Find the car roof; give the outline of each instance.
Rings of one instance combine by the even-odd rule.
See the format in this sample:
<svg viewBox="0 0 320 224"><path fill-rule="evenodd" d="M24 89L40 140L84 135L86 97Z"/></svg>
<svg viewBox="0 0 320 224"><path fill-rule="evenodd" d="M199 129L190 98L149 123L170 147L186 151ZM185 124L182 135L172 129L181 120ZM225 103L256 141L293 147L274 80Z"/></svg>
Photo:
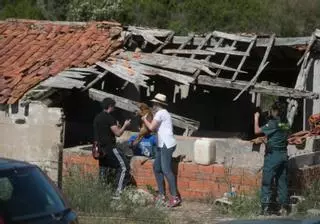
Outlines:
<svg viewBox="0 0 320 224"><path fill-rule="evenodd" d="M11 159L0 157L0 170L4 170L18 168L31 167L36 165L33 165L29 163L22 161Z"/></svg>

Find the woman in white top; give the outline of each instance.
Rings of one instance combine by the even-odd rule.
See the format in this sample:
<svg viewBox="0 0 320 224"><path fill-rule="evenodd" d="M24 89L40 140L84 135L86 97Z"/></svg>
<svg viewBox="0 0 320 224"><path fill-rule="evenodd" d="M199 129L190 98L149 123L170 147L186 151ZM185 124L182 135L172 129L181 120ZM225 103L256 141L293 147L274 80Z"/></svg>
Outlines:
<svg viewBox="0 0 320 224"><path fill-rule="evenodd" d="M168 203L168 207L173 207L177 206L182 202L177 193L176 180L172 170L172 155L176 147L176 140L173 133L173 128L171 115L169 113L163 106L167 106L166 100L166 96L162 94L156 94L155 98L150 102L153 102L153 107L155 114L154 119L150 122L147 121L146 116L142 118L143 121L150 131L157 131L158 146L156 152L154 164L154 172L158 187L159 193L158 197L156 199L157 203L161 202L161 203L165 202L164 177L167 179L169 186L171 196L172 196Z"/></svg>

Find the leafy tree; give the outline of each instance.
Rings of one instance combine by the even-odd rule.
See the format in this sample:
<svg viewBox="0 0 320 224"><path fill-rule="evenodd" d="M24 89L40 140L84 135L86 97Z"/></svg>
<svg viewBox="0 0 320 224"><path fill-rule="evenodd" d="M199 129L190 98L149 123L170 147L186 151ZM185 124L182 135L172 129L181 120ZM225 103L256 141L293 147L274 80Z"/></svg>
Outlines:
<svg viewBox="0 0 320 224"><path fill-rule="evenodd" d="M122 6L122 4L121 6L122 0L70 0L67 11L67 20L74 21L82 21L97 20L97 21L114 19L120 14Z"/></svg>
<svg viewBox="0 0 320 224"><path fill-rule="evenodd" d="M22 18L57 20L85 21L94 20L109 20L113 19L125 24L173 29L179 34L186 34L190 32L203 33L218 30L230 32L253 32L258 34L275 32L279 36L290 36L309 35L316 28L320 26L320 0L228 0L0 0L0 19L11 17Z"/></svg>
<svg viewBox="0 0 320 224"><path fill-rule="evenodd" d="M37 7L41 12L43 17L48 20L65 20L67 19L66 14L68 9L69 3L70 5L70 0L36 0L37 6Z"/></svg>
<svg viewBox="0 0 320 224"><path fill-rule="evenodd" d="M0 4L0 19L13 18L18 18L39 19L45 19L42 15L40 10L36 7L36 3L35 0L3 0Z"/></svg>

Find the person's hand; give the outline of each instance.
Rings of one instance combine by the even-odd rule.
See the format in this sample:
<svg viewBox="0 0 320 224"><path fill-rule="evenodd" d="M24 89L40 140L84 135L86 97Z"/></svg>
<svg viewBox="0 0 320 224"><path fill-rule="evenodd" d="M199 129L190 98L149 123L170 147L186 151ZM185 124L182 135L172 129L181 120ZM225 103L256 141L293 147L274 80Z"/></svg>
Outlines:
<svg viewBox="0 0 320 224"><path fill-rule="evenodd" d="M129 119L124 122L124 126L127 127L131 124L131 119Z"/></svg>
<svg viewBox="0 0 320 224"><path fill-rule="evenodd" d="M147 119L148 114L145 115L141 118L143 122L144 121Z"/></svg>
<svg viewBox="0 0 320 224"><path fill-rule="evenodd" d="M257 111L254 115L255 120L259 120L260 116L260 113L258 112Z"/></svg>

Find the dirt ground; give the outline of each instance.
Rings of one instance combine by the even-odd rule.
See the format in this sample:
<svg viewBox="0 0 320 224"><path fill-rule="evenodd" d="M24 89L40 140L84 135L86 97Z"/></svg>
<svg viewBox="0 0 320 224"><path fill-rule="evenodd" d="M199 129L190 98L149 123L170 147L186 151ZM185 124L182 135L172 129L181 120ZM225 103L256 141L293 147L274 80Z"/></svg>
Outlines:
<svg viewBox="0 0 320 224"><path fill-rule="evenodd" d="M204 224L214 224L223 221L228 220L228 218L220 214L219 213L219 212L214 209L214 206L207 203L191 201L184 201L182 205L176 208L172 209L172 211L170 211L170 218L174 224L183 224L188 223L195 224L199 223Z"/></svg>
<svg viewBox="0 0 320 224"><path fill-rule="evenodd" d="M230 220L230 219L220 214L215 210L213 206L207 203L202 202L188 201L184 201L182 205L178 207L171 209L168 211L171 223L174 224L210 224L216 224L222 221ZM125 223L130 223L134 224L139 223L150 223L150 221L130 220L118 218L90 217L85 217L81 216L79 220L81 224L87 224L120 223L118 224Z"/></svg>

